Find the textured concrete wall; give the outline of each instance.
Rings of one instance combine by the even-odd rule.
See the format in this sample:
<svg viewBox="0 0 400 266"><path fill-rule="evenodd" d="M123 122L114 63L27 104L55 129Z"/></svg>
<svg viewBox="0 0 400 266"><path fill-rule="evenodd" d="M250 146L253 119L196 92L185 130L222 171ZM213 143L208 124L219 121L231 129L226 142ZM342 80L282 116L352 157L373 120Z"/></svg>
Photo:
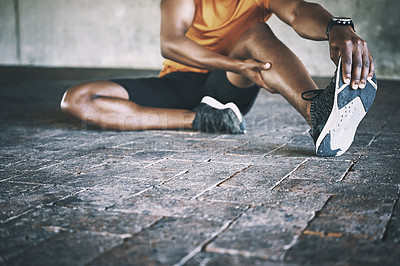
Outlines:
<svg viewBox="0 0 400 266"><path fill-rule="evenodd" d="M13 65L67 66L148 68L159 69L162 61L159 46L159 0L68 0L0 0L0 64ZM315 0L336 15L353 17L358 33L368 42L377 62L377 72L382 77L393 77L400 78L400 39L398 35L400 2L396 0ZM300 39L289 27L273 17L270 22L274 31L301 59L313 75L328 76L332 74L334 67L329 58L328 46L326 42L314 42Z"/></svg>
<svg viewBox="0 0 400 266"><path fill-rule="evenodd" d="M1 0L0 3L0 64L14 64L19 63L17 51L17 46L18 48L16 36L18 35L17 32L16 22L17 20L15 15L14 0Z"/></svg>
<svg viewBox="0 0 400 266"><path fill-rule="evenodd" d="M49 66L119 67L146 68L160 68L162 60L159 48L159 27L160 21L159 0L71 0L67 1L61 0L0 0L0 8L7 16L1 16L0 27L5 27L7 32L15 32L14 16L11 12L16 1L19 5L20 43L21 57L9 57L17 49L12 41L13 35L1 42L0 50L6 49L6 54L0 53L0 64L42 65ZM3 21L10 25L4 25ZM10 11L5 11L6 7Z"/></svg>

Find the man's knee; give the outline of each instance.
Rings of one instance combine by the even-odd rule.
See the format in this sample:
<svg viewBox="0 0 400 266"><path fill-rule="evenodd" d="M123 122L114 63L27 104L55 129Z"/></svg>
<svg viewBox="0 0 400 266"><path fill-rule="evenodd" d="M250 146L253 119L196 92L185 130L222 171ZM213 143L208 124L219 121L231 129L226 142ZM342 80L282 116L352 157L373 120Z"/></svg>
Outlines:
<svg viewBox="0 0 400 266"><path fill-rule="evenodd" d="M90 88L87 84L83 83L83 84L76 85L68 89L64 94L60 105L62 110L66 113L73 114L80 110L79 109L90 101L91 97L93 97L93 93L91 92Z"/></svg>

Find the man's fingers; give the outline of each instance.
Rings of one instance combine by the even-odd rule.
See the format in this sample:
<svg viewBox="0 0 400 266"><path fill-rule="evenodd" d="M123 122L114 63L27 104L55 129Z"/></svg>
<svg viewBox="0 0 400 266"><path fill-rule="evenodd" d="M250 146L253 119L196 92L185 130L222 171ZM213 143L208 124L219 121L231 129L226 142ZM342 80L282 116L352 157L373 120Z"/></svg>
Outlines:
<svg viewBox="0 0 400 266"><path fill-rule="evenodd" d="M261 87L263 88L267 88L268 87L262 77L261 72L263 70L269 70L271 68L272 64L270 62L266 62L268 63L263 64L261 68L260 67L259 72L257 76L256 84Z"/></svg>
<svg viewBox="0 0 400 266"><path fill-rule="evenodd" d="M361 75L363 66L362 56L361 53L357 52L355 52L354 54L353 52L353 57L352 76L352 81L351 85L354 90L355 88L355 90L359 88L360 80Z"/></svg>
<svg viewBox="0 0 400 266"><path fill-rule="evenodd" d="M266 88L267 86L261 76L261 74L260 74L258 79L257 80L257 84L259 87Z"/></svg>
<svg viewBox="0 0 400 266"><path fill-rule="evenodd" d="M370 53L367 43L355 34L355 32L348 27L338 27L335 29L339 29L342 31L337 31L335 35L331 35L329 42L330 46L331 59L336 63L338 62L335 56L340 56L342 63L342 75L344 83L352 85L352 89L365 88L367 80L373 77L375 69L375 65L371 54Z"/></svg>
<svg viewBox="0 0 400 266"><path fill-rule="evenodd" d="M361 80L360 78L359 88L363 89L364 88L365 88L367 80L370 70L370 63L369 54L365 53L364 53L362 57L363 57L363 66L361 74Z"/></svg>
<svg viewBox="0 0 400 266"><path fill-rule="evenodd" d="M264 80L261 73L261 70L268 70L272 67L272 64L269 62L268 62L264 64L262 69L261 68L258 74L255 82L260 88L264 88L265 89L271 93L278 93L278 92L267 85Z"/></svg>
<svg viewBox="0 0 400 266"><path fill-rule="evenodd" d="M370 62L370 67L369 71L368 78L372 78L374 74L375 70L375 63L373 59L371 54L369 54Z"/></svg>
<svg viewBox="0 0 400 266"><path fill-rule="evenodd" d="M349 56L344 56L343 54L342 59L342 75L343 79L346 84L349 84L351 80L352 66L352 58Z"/></svg>
<svg viewBox="0 0 400 266"><path fill-rule="evenodd" d="M342 71L343 79L346 84L351 84L352 89L365 88L368 77L372 77L375 68L372 57L370 53L366 42L360 39L354 41L346 41L346 45L341 49L342 59Z"/></svg>
<svg viewBox="0 0 400 266"><path fill-rule="evenodd" d="M272 64L270 62L264 63L258 63L258 61L256 67L259 71L264 70L269 70L271 68Z"/></svg>
<svg viewBox="0 0 400 266"><path fill-rule="evenodd" d="M334 65L338 65L340 57L340 50L336 48L332 47L330 47L330 56L331 60L336 64Z"/></svg>
<svg viewBox="0 0 400 266"><path fill-rule="evenodd" d="M346 84L350 84L352 78L353 58L352 51L353 45L351 41L346 41L345 45L340 51L341 56L342 60L342 69L343 79Z"/></svg>
<svg viewBox="0 0 400 266"><path fill-rule="evenodd" d="M269 70L271 68L272 64L269 62L265 63L263 66L263 70Z"/></svg>
<svg viewBox="0 0 400 266"><path fill-rule="evenodd" d="M259 87L264 88L268 88L268 85L267 85L262 77L262 76L260 71L256 77L255 76L255 81L254 81Z"/></svg>

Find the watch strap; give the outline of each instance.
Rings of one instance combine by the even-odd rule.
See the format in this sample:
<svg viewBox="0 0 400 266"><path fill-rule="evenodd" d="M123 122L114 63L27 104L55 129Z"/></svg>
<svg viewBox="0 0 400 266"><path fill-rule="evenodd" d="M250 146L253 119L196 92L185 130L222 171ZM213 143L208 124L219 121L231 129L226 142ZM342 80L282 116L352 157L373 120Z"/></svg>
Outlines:
<svg viewBox="0 0 400 266"><path fill-rule="evenodd" d="M338 18L333 17L327 27L326 32L327 38L329 41L329 34L332 27L336 25L341 26L351 26L354 31L355 31L355 29L353 21L349 18L344 19Z"/></svg>

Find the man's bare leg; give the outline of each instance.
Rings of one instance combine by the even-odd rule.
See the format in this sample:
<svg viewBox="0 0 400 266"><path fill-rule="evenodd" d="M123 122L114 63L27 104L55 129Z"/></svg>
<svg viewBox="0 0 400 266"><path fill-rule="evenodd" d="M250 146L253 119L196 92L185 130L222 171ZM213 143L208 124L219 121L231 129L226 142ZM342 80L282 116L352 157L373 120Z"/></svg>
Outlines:
<svg viewBox="0 0 400 266"><path fill-rule="evenodd" d="M128 92L121 86L113 82L107 81L98 81L85 83L74 86L67 90L61 102L61 107L63 111L84 121L92 123L103 128L119 130L135 130L158 129L190 129L196 113L186 110L143 107L129 100Z"/></svg>
<svg viewBox="0 0 400 266"><path fill-rule="evenodd" d="M274 35L269 26L264 23L258 23L242 35L229 56L240 59L255 59L262 62L271 62L272 66L270 69L261 73L263 79L268 86L268 90L280 93L306 120L310 125L310 102L302 99L301 94L308 90L319 89L316 85L302 63L294 53L289 49ZM251 85L251 81L235 73L229 72L227 74L229 80L234 84L241 87L247 87Z"/></svg>

